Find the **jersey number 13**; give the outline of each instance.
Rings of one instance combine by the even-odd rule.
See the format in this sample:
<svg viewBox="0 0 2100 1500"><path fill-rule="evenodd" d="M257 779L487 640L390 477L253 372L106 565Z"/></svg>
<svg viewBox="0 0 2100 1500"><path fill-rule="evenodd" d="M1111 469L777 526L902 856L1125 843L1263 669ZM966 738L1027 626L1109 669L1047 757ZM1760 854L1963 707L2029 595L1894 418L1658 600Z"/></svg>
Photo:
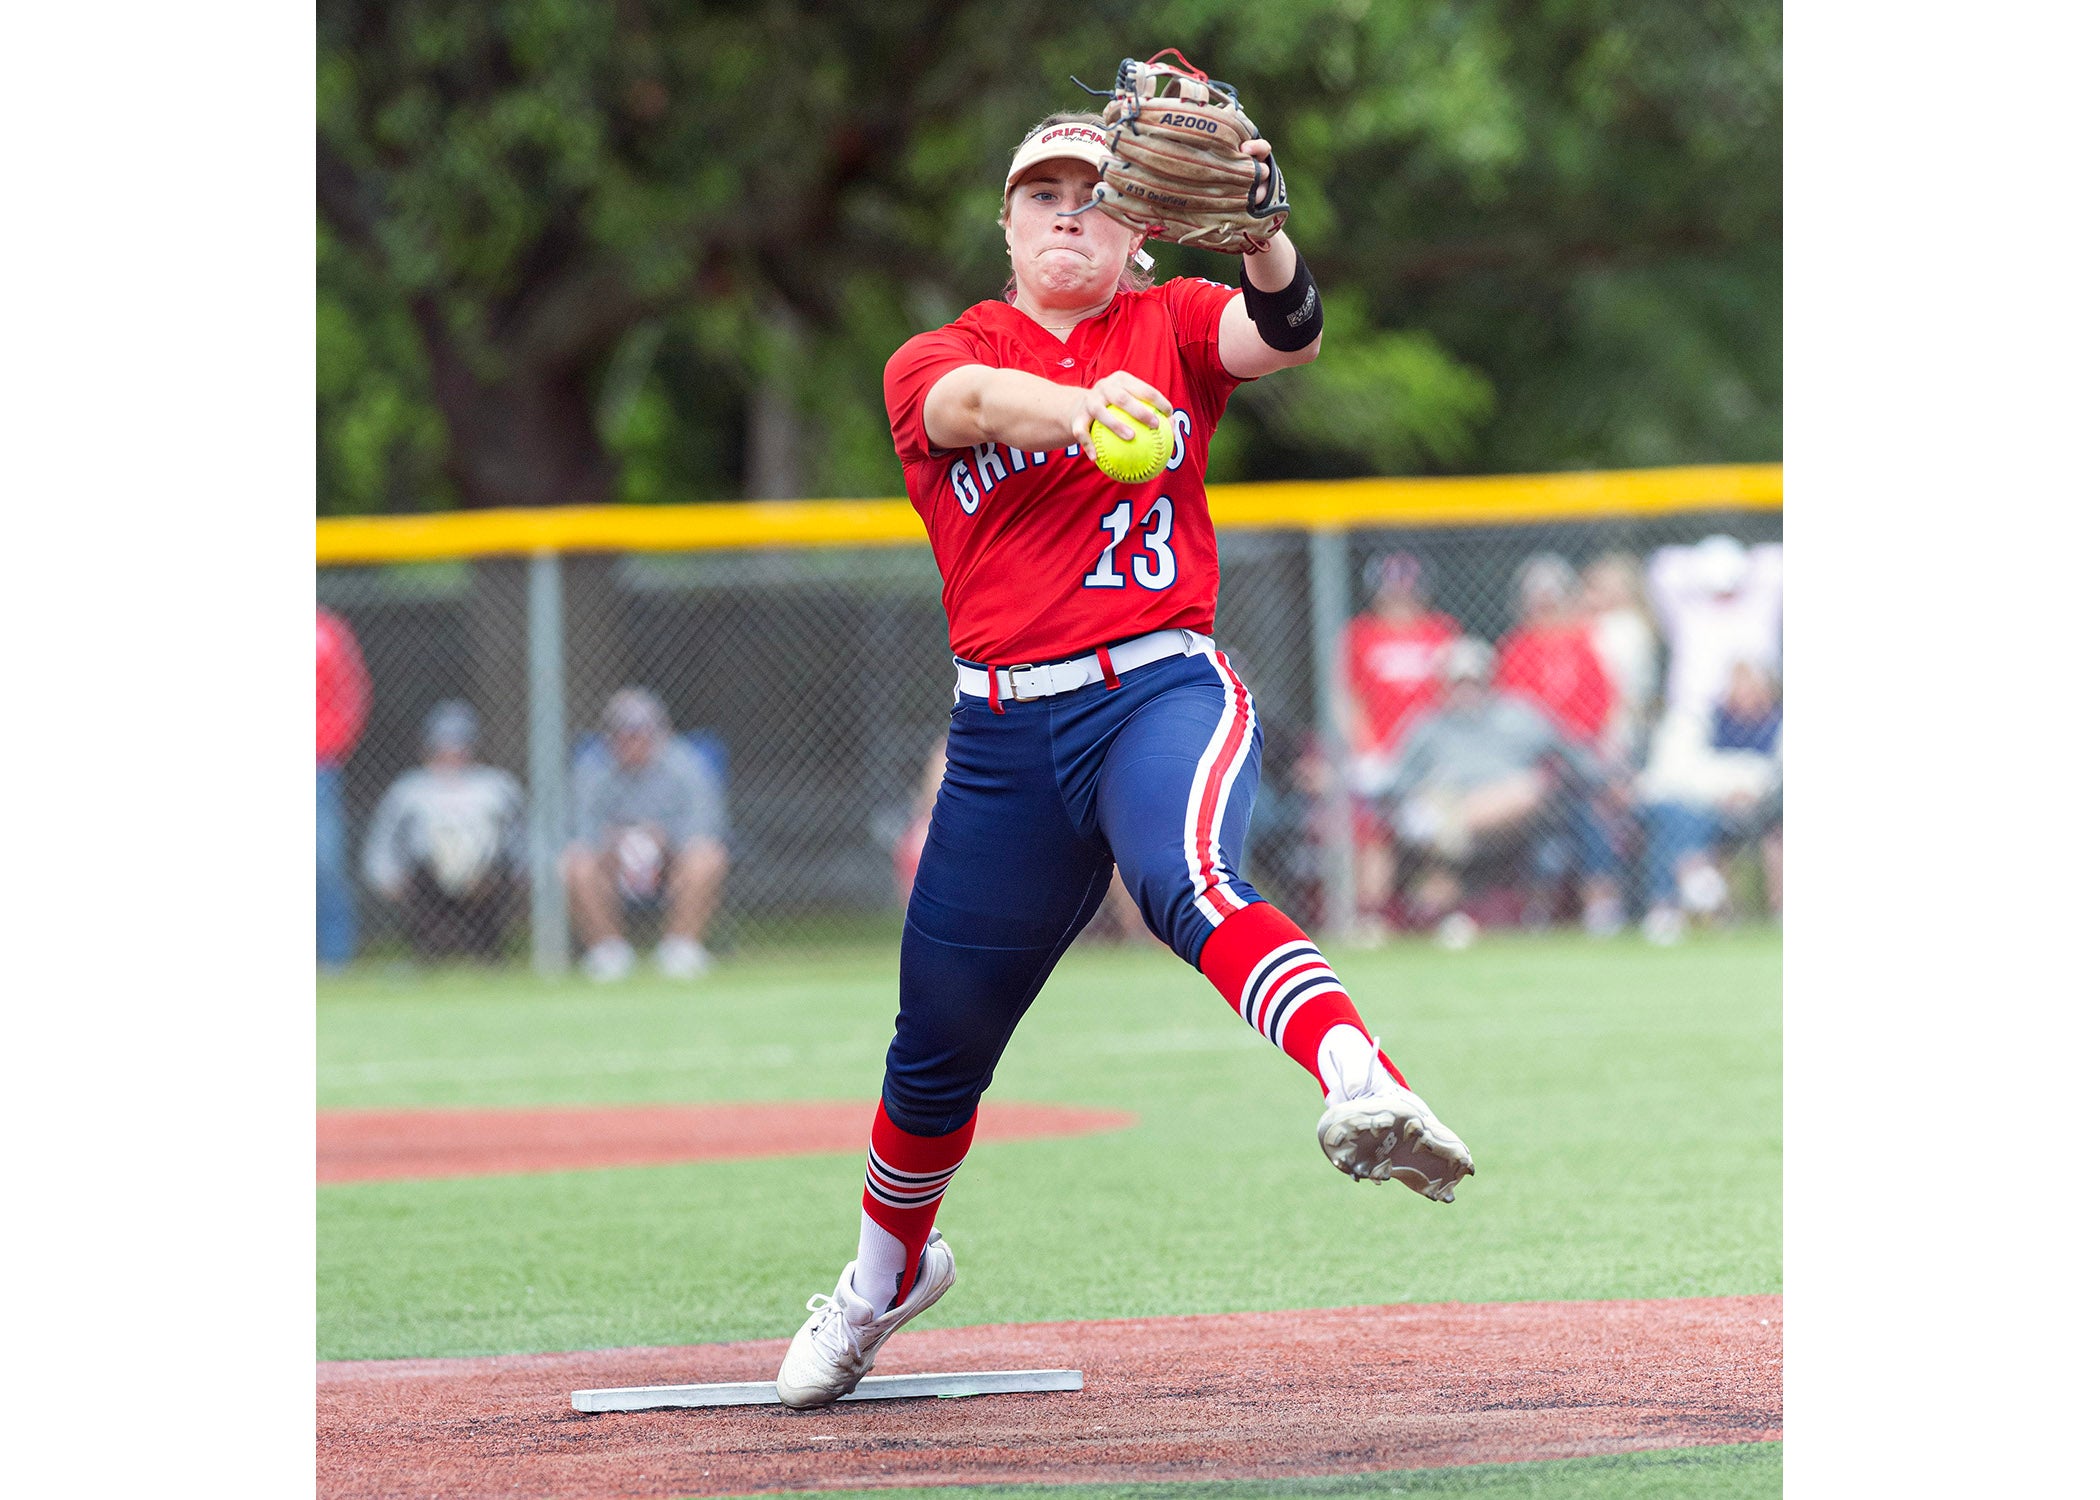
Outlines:
<svg viewBox="0 0 2100 1500"><path fill-rule="evenodd" d="M1133 551L1130 558L1130 573L1141 587L1154 591L1164 590L1174 583L1178 569L1171 545L1173 510L1171 500L1163 495L1156 498L1144 515L1143 553ZM1130 532L1133 512L1132 503L1126 498L1100 519L1099 528L1112 536L1092 571L1083 580L1085 588L1124 588L1126 580L1117 567L1116 552Z"/></svg>

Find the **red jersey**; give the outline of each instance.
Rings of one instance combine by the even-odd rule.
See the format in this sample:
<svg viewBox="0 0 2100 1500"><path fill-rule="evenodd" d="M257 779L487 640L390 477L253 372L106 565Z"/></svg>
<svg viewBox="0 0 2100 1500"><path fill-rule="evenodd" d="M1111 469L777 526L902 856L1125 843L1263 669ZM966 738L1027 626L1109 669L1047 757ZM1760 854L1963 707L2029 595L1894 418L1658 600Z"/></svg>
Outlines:
<svg viewBox="0 0 2100 1500"><path fill-rule="evenodd" d="M1613 710L1616 694L1583 624L1559 626L1537 626L1514 631L1503 641L1495 679L1496 686L1534 702L1576 741L1594 745Z"/></svg>
<svg viewBox="0 0 2100 1500"><path fill-rule="evenodd" d="M941 574L952 652L967 661L1001 666L1070 658L1125 638L1172 626L1212 633L1219 581L1216 540L1203 483L1210 442L1231 391L1240 383L1219 361L1218 326L1236 289L1200 279L1179 278L1141 292L1124 292L1061 341L1007 302L979 302L950 325L911 338L885 366L885 399L909 497L925 525ZM1151 481L1129 486L1108 478L1076 445L1030 452L998 445L936 450L925 435L924 404L929 389L950 370L972 364L1025 371L1063 385L1087 386L1121 368L1154 386L1171 400L1174 443L1166 472Z"/></svg>
<svg viewBox="0 0 2100 1500"><path fill-rule="evenodd" d="M338 765L349 756L363 730L370 702L370 679L355 638L345 621L326 609L317 610L317 763L324 765Z"/></svg>
<svg viewBox="0 0 2100 1500"><path fill-rule="evenodd" d="M1412 723L1440 700L1443 655L1460 634L1456 623L1447 615L1424 613L1403 624L1394 624L1373 613L1352 618L1344 632L1344 665L1350 692L1361 713L1359 741L1353 748L1361 752L1384 750L1396 746Z"/></svg>

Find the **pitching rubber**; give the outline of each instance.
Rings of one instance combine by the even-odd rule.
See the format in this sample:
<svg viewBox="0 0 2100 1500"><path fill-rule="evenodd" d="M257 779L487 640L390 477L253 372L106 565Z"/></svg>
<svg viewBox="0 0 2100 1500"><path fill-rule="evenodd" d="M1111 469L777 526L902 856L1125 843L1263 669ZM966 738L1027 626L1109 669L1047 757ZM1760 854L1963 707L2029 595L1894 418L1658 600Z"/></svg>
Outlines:
<svg viewBox="0 0 2100 1500"><path fill-rule="evenodd" d="M838 1398L839 1402L926 1397L950 1398L1009 1393L1076 1391L1083 1389L1082 1372L1076 1369L1025 1370L937 1373L867 1377L853 1390ZM672 1408L780 1405L774 1380L752 1382L592 1389L571 1392L571 1409L581 1412L641 1411Z"/></svg>

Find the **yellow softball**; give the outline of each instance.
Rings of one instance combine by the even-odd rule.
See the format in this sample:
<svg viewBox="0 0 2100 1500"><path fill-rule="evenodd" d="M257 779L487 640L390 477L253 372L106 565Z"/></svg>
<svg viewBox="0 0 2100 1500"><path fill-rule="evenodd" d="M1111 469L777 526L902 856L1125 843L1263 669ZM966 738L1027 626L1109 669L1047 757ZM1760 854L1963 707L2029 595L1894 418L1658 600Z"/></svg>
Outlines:
<svg viewBox="0 0 2100 1500"><path fill-rule="evenodd" d="M1164 471L1172 452L1173 426L1168 413L1161 412L1162 421L1158 427L1149 427L1120 406L1112 406L1112 410L1120 412L1136 431L1134 439L1125 440L1098 419L1091 424L1090 435L1098 466L1113 479L1123 483L1139 483L1152 479Z"/></svg>

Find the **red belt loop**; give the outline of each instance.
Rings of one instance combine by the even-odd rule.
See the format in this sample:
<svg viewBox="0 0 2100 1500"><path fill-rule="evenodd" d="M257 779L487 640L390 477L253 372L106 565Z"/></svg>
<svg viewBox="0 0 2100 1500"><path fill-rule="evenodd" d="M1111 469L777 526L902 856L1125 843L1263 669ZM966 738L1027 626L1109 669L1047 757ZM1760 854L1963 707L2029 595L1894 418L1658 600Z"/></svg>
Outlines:
<svg viewBox="0 0 2100 1500"><path fill-rule="evenodd" d="M1112 691L1120 688L1120 680L1111 663L1108 647L1102 646L1096 648L1095 655L1102 671L1107 688Z"/></svg>
<svg viewBox="0 0 2100 1500"><path fill-rule="evenodd" d="M986 668L988 683L988 695L990 707L994 713L1002 715L1005 711L1000 703L997 679L997 668L989 663Z"/></svg>

